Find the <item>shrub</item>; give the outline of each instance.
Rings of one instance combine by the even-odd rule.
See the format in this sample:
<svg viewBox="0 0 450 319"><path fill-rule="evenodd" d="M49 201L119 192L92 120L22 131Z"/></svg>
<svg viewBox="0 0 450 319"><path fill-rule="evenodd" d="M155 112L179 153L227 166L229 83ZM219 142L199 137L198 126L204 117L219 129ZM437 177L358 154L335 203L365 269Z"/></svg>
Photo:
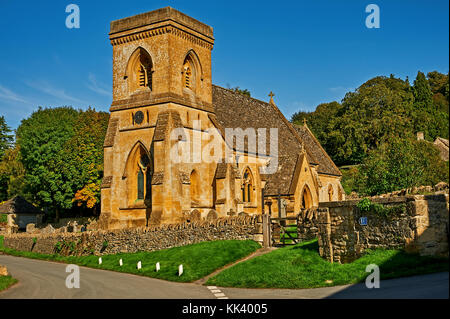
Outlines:
<svg viewBox="0 0 450 319"><path fill-rule="evenodd" d="M441 181L448 182L449 178L448 163L441 160L439 152L432 143L407 139L394 138L385 143L375 150L371 151L360 167L358 176L360 188L359 193L365 195L371 196L423 185L434 185Z"/></svg>
<svg viewBox="0 0 450 319"><path fill-rule="evenodd" d="M385 216L385 217L392 214L400 214L405 212L406 210L406 205L403 203L398 205L392 206L386 206L381 204L375 203L373 203L369 198L365 198L363 199L357 203L356 207L362 212L372 212L376 214L376 215Z"/></svg>

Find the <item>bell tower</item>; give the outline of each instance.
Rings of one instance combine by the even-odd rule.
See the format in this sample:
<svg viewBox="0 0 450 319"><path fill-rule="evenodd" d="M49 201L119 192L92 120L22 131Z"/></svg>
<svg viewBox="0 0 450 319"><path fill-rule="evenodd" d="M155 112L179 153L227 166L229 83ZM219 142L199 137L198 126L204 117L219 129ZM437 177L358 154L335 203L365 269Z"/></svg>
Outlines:
<svg viewBox="0 0 450 319"><path fill-rule="evenodd" d="M121 228L146 226L152 224L182 222L184 212L192 210L193 205L212 206L212 191L207 186L194 201L196 187L192 187L189 177L196 168L201 173L198 180L208 180L212 178L215 168L209 164L174 163L170 157L172 146L182 144L184 140L171 140L171 133L174 128L181 128L190 136L199 131L205 131L209 126L209 116L214 113L212 102L211 57L214 41L212 28L170 7L160 9L111 22L109 37L113 50L113 99L110 110L111 114L104 145L104 177L101 189L101 222L104 228ZM195 127L194 121L202 123L200 129Z"/></svg>
<svg viewBox="0 0 450 319"><path fill-rule="evenodd" d="M206 25L170 7L166 7L157 10L118 20L111 22L109 37L113 48L113 99L112 110L120 109L130 104L145 104L174 102L200 109L211 110L212 100L211 65L211 52L214 42L213 31L212 27Z"/></svg>

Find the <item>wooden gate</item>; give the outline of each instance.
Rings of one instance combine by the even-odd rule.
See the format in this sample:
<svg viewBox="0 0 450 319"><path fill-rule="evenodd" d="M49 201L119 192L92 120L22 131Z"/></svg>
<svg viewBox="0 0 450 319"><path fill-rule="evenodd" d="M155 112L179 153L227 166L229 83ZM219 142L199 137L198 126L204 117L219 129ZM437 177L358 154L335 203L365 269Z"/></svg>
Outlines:
<svg viewBox="0 0 450 319"><path fill-rule="evenodd" d="M294 245L299 243L297 227L297 217L284 217L282 218L271 218L271 236L272 246L279 246Z"/></svg>

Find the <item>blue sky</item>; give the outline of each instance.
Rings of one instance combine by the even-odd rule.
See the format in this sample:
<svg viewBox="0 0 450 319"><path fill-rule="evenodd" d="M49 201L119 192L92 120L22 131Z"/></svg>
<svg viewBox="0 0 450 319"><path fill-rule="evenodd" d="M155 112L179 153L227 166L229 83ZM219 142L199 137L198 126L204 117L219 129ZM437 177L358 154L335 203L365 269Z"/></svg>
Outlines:
<svg viewBox="0 0 450 319"><path fill-rule="evenodd" d="M129 0L125 1L81 0L28 1L0 0L0 114L4 115L9 126L15 128L39 106L50 107L69 105L85 109L90 105L99 110L107 111L111 103L112 69L112 48L108 39L110 21L167 6L171 6L213 27L216 41L212 54L213 83L224 87L237 86L251 90L253 97L268 101L268 93L273 90L275 102L288 119L296 110L311 111L320 103L341 100L347 91L353 90L371 77L391 74L404 78L408 75L412 83L419 69L425 73L435 70L445 73L449 71L449 5L447 0L420 1L412 0L374 0L260 1L203 1L197 0L185 1ZM65 7L73 2L80 7L80 29L68 29L65 25L66 16ZM365 25L366 16L365 7L372 2L380 7L380 29L368 29Z"/></svg>

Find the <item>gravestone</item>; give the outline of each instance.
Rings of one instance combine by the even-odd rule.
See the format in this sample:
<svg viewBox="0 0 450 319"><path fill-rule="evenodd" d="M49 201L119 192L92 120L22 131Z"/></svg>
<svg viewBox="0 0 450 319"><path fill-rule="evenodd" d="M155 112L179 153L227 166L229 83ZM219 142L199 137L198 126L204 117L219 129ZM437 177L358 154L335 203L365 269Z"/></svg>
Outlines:
<svg viewBox="0 0 450 319"><path fill-rule="evenodd" d="M207 217L207 221L213 221L217 219L218 217L218 213L213 209L209 211Z"/></svg>

